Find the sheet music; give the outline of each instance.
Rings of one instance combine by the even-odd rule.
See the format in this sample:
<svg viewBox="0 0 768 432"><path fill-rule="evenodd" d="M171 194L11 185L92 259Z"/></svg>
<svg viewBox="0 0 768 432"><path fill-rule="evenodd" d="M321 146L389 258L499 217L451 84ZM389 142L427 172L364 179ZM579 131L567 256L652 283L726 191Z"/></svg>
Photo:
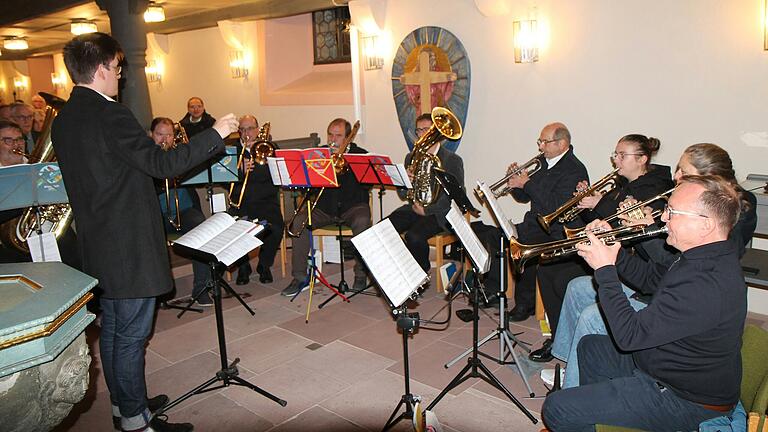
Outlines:
<svg viewBox="0 0 768 432"><path fill-rule="evenodd" d="M283 186L282 178L286 178L288 174L287 169L284 158L267 157L267 161L270 173L272 179L273 185L278 186ZM282 160L282 165L278 163Z"/></svg>
<svg viewBox="0 0 768 432"><path fill-rule="evenodd" d="M364 260L379 285L394 307L398 307L407 300L412 293L429 278L412 256L389 220L385 219L375 225L352 238L352 242Z"/></svg>
<svg viewBox="0 0 768 432"><path fill-rule="evenodd" d="M55 234L51 231L43 233L41 236L34 233L27 238L27 243L29 247L33 262L62 262L56 239Z"/></svg>
<svg viewBox="0 0 768 432"><path fill-rule="evenodd" d="M244 235L238 238L235 242L231 244L225 249L215 256L221 261L221 262L228 266L229 266L236 262L239 258L244 256L252 250L262 245L264 242L254 235Z"/></svg>
<svg viewBox="0 0 768 432"><path fill-rule="evenodd" d="M192 230L182 236L174 242L194 249L199 249L219 233L223 231L236 222L235 219L230 215L226 213L216 213L207 219Z"/></svg>
<svg viewBox="0 0 768 432"><path fill-rule="evenodd" d="M451 200L451 207L446 216L447 221L449 222L476 266L478 271L483 274L488 272L490 265L489 253L483 246L480 241L472 230L469 224L455 202Z"/></svg>
<svg viewBox="0 0 768 432"><path fill-rule="evenodd" d="M395 186L404 187L408 189L412 189L414 187L412 185L406 169L403 164L395 164L393 165L385 165L384 167L387 173L393 181Z"/></svg>
<svg viewBox="0 0 768 432"><path fill-rule="evenodd" d="M495 197L488 186L478 179L477 184L482 192L483 200L487 202L497 222L503 231L507 239L517 238L517 233L516 228L506 216L500 207Z"/></svg>

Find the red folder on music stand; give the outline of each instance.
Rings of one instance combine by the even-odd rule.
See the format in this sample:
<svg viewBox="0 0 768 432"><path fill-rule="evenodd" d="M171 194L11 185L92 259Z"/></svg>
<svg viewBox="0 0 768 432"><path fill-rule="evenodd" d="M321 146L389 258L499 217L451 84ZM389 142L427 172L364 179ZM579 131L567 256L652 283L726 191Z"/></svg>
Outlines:
<svg viewBox="0 0 768 432"><path fill-rule="evenodd" d="M326 148L294 149L281 149L275 150L275 158L270 158L270 170L272 174L274 184L287 187L327 187L334 188L340 186L332 162L330 149Z"/></svg>
<svg viewBox="0 0 768 432"><path fill-rule="evenodd" d="M403 165L393 164L389 156L369 153L370 154L345 154L344 158L349 165L358 182L362 184L402 187L410 188L410 183Z"/></svg>

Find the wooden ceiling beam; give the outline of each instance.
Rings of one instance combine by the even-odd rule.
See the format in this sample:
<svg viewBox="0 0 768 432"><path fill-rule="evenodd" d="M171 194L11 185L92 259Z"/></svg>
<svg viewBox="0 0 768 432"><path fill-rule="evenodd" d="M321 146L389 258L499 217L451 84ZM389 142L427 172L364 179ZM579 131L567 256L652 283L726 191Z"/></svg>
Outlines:
<svg viewBox="0 0 768 432"><path fill-rule="evenodd" d="M0 27L6 27L23 21L58 12L77 6L92 2L89 0L37 0L33 1L27 0L4 0L0 2Z"/></svg>

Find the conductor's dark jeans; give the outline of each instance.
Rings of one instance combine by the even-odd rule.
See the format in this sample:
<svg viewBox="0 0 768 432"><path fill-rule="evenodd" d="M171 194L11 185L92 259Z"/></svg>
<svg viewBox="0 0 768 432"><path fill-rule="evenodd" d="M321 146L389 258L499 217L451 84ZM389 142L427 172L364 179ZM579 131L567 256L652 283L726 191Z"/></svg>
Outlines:
<svg viewBox="0 0 768 432"><path fill-rule="evenodd" d="M675 431L697 431L700 423L708 419L721 416L720 412L709 410L675 395L671 390L658 384L654 378L637 369L631 355L618 352L608 335L589 335L582 338L577 350L579 361L581 386L556 391L548 396L542 408L542 417L547 428L554 432L595 431L595 424L602 424L633 428L656 432Z"/></svg>

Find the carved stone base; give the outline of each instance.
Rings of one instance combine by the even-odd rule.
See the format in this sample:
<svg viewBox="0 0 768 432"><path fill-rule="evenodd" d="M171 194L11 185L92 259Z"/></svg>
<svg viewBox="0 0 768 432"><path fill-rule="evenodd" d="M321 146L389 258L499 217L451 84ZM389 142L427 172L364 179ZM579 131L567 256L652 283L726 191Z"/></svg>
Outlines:
<svg viewBox="0 0 768 432"><path fill-rule="evenodd" d="M2 430L12 432L23 432L49 431L61 422L69 413L74 405L83 399L89 384L89 367L91 359L84 331L54 360L13 374L0 379L0 419L2 419Z"/></svg>

